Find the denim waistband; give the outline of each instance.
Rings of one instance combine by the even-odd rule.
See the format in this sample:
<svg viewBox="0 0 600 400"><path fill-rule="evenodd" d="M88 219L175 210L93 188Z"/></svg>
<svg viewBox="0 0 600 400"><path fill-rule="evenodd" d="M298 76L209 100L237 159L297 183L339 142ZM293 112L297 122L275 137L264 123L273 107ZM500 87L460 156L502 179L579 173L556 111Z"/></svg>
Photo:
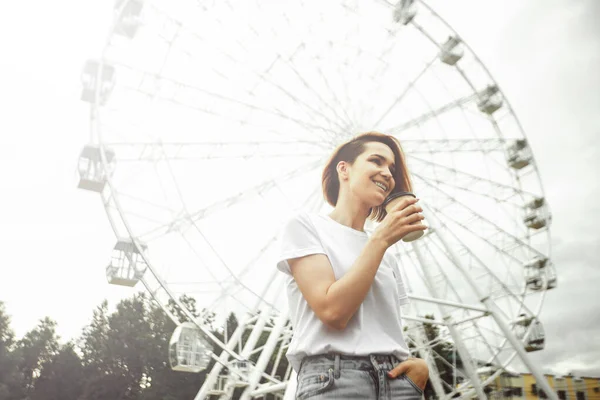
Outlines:
<svg viewBox="0 0 600 400"><path fill-rule="evenodd" d="M327 354L315 355L305 357L302 361L299 373L321 372L332 369L336 377L339 377L339 371L343 369L349 369L367 371L379 371L386 372L391 370L401 362L396 356L387 354L373 354L365 356L356 356L331 353Z"/></svg>

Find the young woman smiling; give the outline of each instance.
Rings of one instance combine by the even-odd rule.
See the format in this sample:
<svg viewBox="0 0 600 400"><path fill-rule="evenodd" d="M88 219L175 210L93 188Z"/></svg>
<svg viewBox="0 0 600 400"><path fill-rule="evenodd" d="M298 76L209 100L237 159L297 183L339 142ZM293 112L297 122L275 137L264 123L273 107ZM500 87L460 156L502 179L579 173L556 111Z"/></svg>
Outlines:
<svg viewBox="0 0 600 400"><path fill-rule="evenodd" d="M408 233L428 229L420 222L423 218L417 199L406 196L388 215L382 205L387 196L398 191L412 191L412 186L400 143L392 136L369 131L337 147L324 169L322 180L324 197L335 209L328 215L300 212L286 223L280 235L280 251L277 268L288 275L287 290L294 335L286 355L298 375L296 399L420 399L428 377L428 368L423 360L411 357L403 335L400 306L409 302L396 260L386 251ZM370 236L363 230L367 218L380 222Z"/></svg>

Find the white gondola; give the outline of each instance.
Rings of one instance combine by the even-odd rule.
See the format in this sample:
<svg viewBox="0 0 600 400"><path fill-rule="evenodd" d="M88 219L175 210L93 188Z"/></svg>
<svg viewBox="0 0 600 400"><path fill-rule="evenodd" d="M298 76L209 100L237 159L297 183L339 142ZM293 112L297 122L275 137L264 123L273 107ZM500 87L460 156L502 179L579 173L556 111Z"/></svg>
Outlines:
<svg viewBox="0 0 600 400"><path fill-rule="evenodd" d="M459 38L452 36L450 36L446 42L442 46L439 56L440 60L445 63L449 65L454 65L463 57L464 53L464 48Z"/></svg>
<svg viewBox="0 0 600 400"><path fill-rule="evenodd" d="M523 220L527 227L534 229L540 229L548 225L551 220L551 216L544 198L537 198L524 206L525 216Z"/></svg>
<svg viewBox="0 0 600 400"><path fill-rule="evenodd" d="M523 314L521 314L521 319L516 324L516 336L522 341L529 330L530 331L524 343L524 349L528 352L538 351L544 349L545 339L545 333L541 323L536 317L527 317Z"/></svg>
<svg viewBox="0 0 600 400"><path fill-rule="evenodd" d="M175 329L171 337L169 345L169 360L171 368L176 371L189 372L198 373L206 369L211 359L211 355L210 345L204 337L200 329L192 322L184 322Z"/></svg>
<svg viewBox="0 0 600 400"><path fill-rule="evenodd" d="M547 257L540 257L538 256L531 260L531 261L524 265L524 271L527 287L529 289L535 291L552 289L556 287L557 283L557 279L556 272L552 264Z"/></svg>
<svg viewBox="0 0 600 400"><path fill-rule="evenodd" d="M114 8L118 13L122 6L115 28L115 33L116 33L131 39L134 38L138 30L142 23L141 16L145 1L146 0L116 0Z"/></svg>
<svg viewBox="0 0 600 400"><path fill-rule="evenodd" d="M512 145L507 148L507 161L510 167L518 170L523 168L529 165L532 161L532 155L531 150L528 145L527 141L523 139L520 139L515 141Z"/></svg>
<svg viewBox="0 0 600 400"><path fill-rule="evenodd" d="M110 284L132 287L136 285L143 275L146 269L146 265L139 251L131 240L126 239L124 240L119 240L115 246L112 253L111 262L106 270L107 279ZM140 244L142 252L146 250L146 245Z"/></svg>
<svg viewBox="0 0 600 400"><path fill-rule="evenodd" d="M416 2L413 0L401 0L395 5L394 16L394 21L402 24L406 25L413 19L416 14L417 8Z"/></svg>
<svg viewBox="0 0 600 400"><path fill-rule="evenodd" d="M78 163L78 169L79 179L78 188L98 192L102 192L106 184L107 176L114 170L115 158L114 152L109 149L104 149L105 157L107 162L106 167L103 165L101 157L101 150L98 146L85 145L82 151Z"/></svg>
<svg viewBox="0 0 600 400"><path fill-rule="evenodd" d="M545 275L545 267L548 261L548 257L541 257L537 256L529 262L524 265L524 272L527 288L534 291L542 290L544 287L546 282Z"/></svg>
<svg viewBox="0 0 600 400"><path fill-rule="evenodd" d="M214 389L209 390L207 394L211 396L220 396L226 394L227 385L228 381L228 375L227 375L222 374L217 377L217 382L216 387L212 388Z"/></svg>
<svg viewBox="0 0 600 400"><path fill-rule="evenodd" d="M495 85L491 85L478 94L479 98L477 102L478 109L482 112L491 115L500 108L503 104L503 99L498 87Z"/></svg>
<svg viewBox="0 0 600 400"><path fill-rule="evenodd" d="M91 103L96 102L96 90L99 90L99 105L105 105L116 83L115 72L115 68L107 63L102 64L96 60L88 60L84 67L81 77L83 88L81 96L81 100ZM100 81L98 85L98 80Z"/></svg>

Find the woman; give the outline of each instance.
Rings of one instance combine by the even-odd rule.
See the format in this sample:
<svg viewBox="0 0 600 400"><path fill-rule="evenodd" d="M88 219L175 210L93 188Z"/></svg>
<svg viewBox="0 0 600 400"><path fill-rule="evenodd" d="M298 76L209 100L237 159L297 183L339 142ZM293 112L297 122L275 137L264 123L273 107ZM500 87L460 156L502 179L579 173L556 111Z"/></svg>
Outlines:
<svg viewBox="0 0 600 400"><path fill-rule="evenodd" d="M287 286L289 304L294 333L286 356L299 376L296 399L420 399L428 377L428 367L423 360L409 357L409 350L403 337L400 306L408 302L396 261L386 250L408 233L428 229L420 222L423 218L417 198L403 199L388 215L382 205L387 196L398 191L412 191L411 183L400 144L394 137L374 132L360 135L338 147L325 167L322 182L325 199L335 208L328 216L300 212L285 224L280 237L281 250L277 265L278 269L288 275ZM367 217L380 223L370 236L363 230Z"/></svg>

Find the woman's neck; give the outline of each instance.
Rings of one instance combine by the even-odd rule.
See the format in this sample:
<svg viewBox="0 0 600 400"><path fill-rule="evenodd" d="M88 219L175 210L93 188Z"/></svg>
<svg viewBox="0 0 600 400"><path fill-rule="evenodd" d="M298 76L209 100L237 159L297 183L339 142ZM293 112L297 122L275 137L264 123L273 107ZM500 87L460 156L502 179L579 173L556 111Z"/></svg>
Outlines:
<svg viewBox="0 0 600 400"><path fill-rule="evenodd" d="M341 199L339 199L337 204L333 211L329 215L330 218L343 225L359 231L364 231L365 222L370 210L363 205L356 202L345 202Z"/></svg>

